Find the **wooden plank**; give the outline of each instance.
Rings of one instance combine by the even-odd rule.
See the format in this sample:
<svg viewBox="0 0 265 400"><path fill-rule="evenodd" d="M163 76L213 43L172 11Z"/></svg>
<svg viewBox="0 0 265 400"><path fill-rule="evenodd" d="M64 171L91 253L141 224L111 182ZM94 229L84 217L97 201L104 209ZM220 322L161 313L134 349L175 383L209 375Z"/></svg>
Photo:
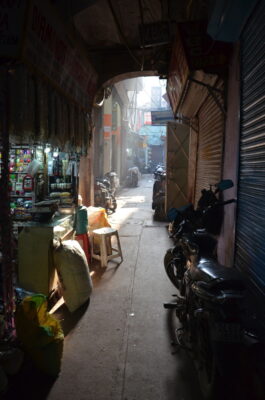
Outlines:
<svg viewBox="0 0 265 400"><path fill-rule="evenodd" d="M190 129L187 125L169 122L167 126L167 169L166 192L166 203L165 201L166 212L173 207L179 207L187 203L188 199L187 195L188 191L188 178L189 156Z"/></svg>

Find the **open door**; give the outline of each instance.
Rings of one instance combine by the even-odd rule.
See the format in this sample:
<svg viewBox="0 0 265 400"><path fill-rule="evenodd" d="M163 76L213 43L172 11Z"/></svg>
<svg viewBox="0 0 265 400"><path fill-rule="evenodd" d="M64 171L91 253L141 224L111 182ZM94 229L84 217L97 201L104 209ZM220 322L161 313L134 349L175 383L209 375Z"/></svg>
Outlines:
<svg viewBox="0 0 265 400"><path fill-rule="evenodd" d="M166 204L165 202L166 212L173 207L180 207L188 203L188 176L189 154L190 126L174 122L167 122L167 144L166 163L167 167L166 190Z"/></svg>

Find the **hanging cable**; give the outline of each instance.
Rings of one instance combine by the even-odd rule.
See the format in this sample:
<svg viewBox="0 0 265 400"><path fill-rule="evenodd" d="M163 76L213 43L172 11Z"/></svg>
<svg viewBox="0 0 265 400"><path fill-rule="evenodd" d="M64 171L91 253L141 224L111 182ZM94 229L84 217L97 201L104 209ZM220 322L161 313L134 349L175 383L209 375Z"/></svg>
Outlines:
<svg viewBox="0 0 265 400"><path fill-rule="evenodd" d="M142 63L141 70L142 72L144 68L145 58L145 41L144 24L144 16L142 2L143 1L139 0L138 1L139 8L141 21L142 33L141 37L142 55Z"/></svg>
<svg viewBox="0 0 265 400"><path fill-rule="evenodd" d="M118 19L112 4L111 0L107 0L108 2L109 7L115 23L119 33L120 37L128 51L131 56L136 63L141 67L142 65L137 58L133 53L130 48L127 42L127 40L124 34L123 33Z"/></svg>

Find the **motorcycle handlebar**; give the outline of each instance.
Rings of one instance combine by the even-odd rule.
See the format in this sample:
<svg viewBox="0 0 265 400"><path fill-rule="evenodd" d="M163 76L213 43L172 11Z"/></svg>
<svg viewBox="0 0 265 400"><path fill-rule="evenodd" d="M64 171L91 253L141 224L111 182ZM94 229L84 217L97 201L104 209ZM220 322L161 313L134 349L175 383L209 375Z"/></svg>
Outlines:
<svg viewBox="0 0 265 400"><path fill-rule="evenodd" d="M229 199L229 200L218 203L221 207L222 206L232 203L235 203L236 201L236 199Z"/></svg>
<svg viewBox="0 0 265 400"><path fill-rule="evenodd" d="M187 222L191 224L191 226L195 226L196 225L196 221L200 219L200 217L202 217L208 212L215 207L220 206L224 206L228 204L234 203L238 200L234 199L230 199L222 202L218 202L213 205L210 206L203 210L197 211L199 210L195 211L194 210L193 217L188 219L187 218L183 218L183 220L178 224L178 228L176 232L174 233L173 237L176 238L181 236L185 227Z"/></svg>
<svg viewBox="0 0 265 400"><path fill-rule="evenodd" d="M218 202L208 207L204 210L201 212L205 213L211 209L215 207L224 206L228 204L230 204L236 202L236 199L230 199L222 202Z"/></svg>

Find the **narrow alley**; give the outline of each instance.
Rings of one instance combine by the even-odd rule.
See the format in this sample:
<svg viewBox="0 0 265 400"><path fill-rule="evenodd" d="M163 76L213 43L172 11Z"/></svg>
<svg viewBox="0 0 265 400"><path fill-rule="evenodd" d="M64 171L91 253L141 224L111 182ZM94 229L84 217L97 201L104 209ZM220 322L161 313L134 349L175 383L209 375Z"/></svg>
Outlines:
<svg viewBox="0 0 265 400"><path fill-rule="evenodd" d="M174 288L165 274L163 266L163 259L166 249L173 244L167 235L166 222L154 222L151 201L153 180L152 175L143 175L138 187L129 189L125 188L120 191L117 210L110 218L111 225L118 228L124 260L120 265L109 261L107 270L97 272L93 277L94 288L89 305L86 309L82 309L71 315L63 305L56 314L62 320L65 336L64 350L61 373L55 382L42 382L41 378L25 375L11 390L11 399L14 392L25 395L27 399L73 400L200 400L200 391L191 359L182 351L172 356L174 349L171 344L173 330L170 311L163 309L163 302L168 301L174 292Z"/></svg>

